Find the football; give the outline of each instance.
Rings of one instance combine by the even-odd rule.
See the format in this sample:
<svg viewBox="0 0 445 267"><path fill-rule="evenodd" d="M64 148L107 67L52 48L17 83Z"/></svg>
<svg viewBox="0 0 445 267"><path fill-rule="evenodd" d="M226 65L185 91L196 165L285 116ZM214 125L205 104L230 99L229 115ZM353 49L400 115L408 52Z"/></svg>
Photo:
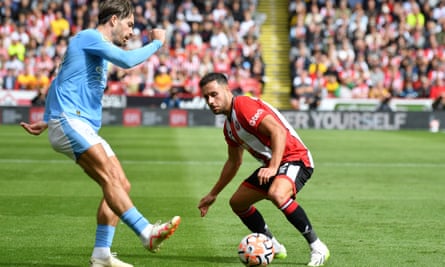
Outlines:
<svg viewBox="0 0 445 267"><path fill-rule="evenodd" d="M274 257L274 251L273 244L271 239L265 235L260 233L251 233L243 238L240 243L238 247L238 254L241 261L245 266L265 266L269 265L272 261Z"/></svg>

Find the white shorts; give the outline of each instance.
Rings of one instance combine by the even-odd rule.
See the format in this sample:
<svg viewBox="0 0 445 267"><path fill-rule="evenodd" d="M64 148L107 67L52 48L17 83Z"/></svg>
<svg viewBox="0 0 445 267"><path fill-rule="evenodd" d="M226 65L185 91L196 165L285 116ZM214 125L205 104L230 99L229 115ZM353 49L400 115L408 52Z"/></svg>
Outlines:
<svg viewBox="0 0 445 267"><path fill-rule="evenodd" d="M89 124L79 119L66 117L67 116L62 114L60 118L48 120L48 135L49 141L55 151L59 152L69 157L74 160L77 160L79 156L92 146L100 143L103 147L109 157L115 155L109 144L101 137L98 134Z"/></svg>

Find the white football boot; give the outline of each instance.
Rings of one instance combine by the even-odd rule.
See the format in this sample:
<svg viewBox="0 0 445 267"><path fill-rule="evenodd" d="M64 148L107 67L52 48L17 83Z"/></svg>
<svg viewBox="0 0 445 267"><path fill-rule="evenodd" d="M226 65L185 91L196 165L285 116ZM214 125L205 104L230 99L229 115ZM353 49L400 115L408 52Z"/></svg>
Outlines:
<svg viewBox="0 0 445 267"><path fill-rule="evenodd" d="M142 241L145 248L151 252L155 253L159 250L162 243L165 240L171 236L179 226L181 220L180 216L175 216L168 222L162 224L159 222L151 226L150 234L149 235L148 239Z"/></svg>
<svg viewBox="0 0 445 267"><path fill-rule="evenodd" d="M323 266L326 263L330 256L330 254L329 250L325 244L318 239L316 241L310 245L311 247L311 257L310 262L306 265L313 267L319 266Z"/></svg>
<svg viewBox="0 0 445 267"><path fill-rule="evenodd" d="M90 259L90 267L133 267L133 265L129 264L126 263L118 259L115 254L113 254L108 257L109 258L103 259L96 258L92 257Z"/></svg>
<svg viewBox="0 0 445 267"><path fill-rule="evenodd" d="M287 253L286 249L284 245L278 242L278 241L274 236L272 239L274 250L274 258L277 259L284 259L287 257Z"/></svg>

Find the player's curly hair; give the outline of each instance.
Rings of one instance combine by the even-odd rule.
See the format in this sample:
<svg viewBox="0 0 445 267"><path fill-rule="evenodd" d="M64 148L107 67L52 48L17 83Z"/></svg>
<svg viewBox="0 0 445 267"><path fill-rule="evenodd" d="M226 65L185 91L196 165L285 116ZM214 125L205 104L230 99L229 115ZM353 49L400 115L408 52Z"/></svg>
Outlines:
<svg viewBox="0 0 445 267"><path fill-rule="evenodd" d="M126 18L130 16L134 13L134 8L132 2L129 0L101 0L99 4L98 25L102 25L109 21L112 16L115 15L120 19Z"/></svg>

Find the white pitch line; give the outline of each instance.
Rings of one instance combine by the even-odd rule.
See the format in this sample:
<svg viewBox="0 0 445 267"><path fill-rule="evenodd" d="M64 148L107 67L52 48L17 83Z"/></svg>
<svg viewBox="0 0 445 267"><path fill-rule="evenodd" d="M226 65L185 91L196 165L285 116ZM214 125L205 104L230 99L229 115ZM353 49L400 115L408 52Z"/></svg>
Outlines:
<svg viewBox="0 0 445 267"><path fill-rule="evenodd" d="M317 162L315 166L333 166L356 167L364 167L368 166L377 167L410 167L414 168L423 167L429 167L438 168L445 167L445 163L408 163L396 163L386 162L382 163L376 162ZM225 162L221 161L191 161L187 160L181 161L170 161L148 160L122 160L121 162L124 164L142 164L165 165L221 165ZM0 159L0 164L4 163L19 164L32 164L36 163L57 164L71 164L74 162L70 160L56 160L22 159ZM245 161L244 164L258 165L260 163L254 162L249 162Z"/></svg>

